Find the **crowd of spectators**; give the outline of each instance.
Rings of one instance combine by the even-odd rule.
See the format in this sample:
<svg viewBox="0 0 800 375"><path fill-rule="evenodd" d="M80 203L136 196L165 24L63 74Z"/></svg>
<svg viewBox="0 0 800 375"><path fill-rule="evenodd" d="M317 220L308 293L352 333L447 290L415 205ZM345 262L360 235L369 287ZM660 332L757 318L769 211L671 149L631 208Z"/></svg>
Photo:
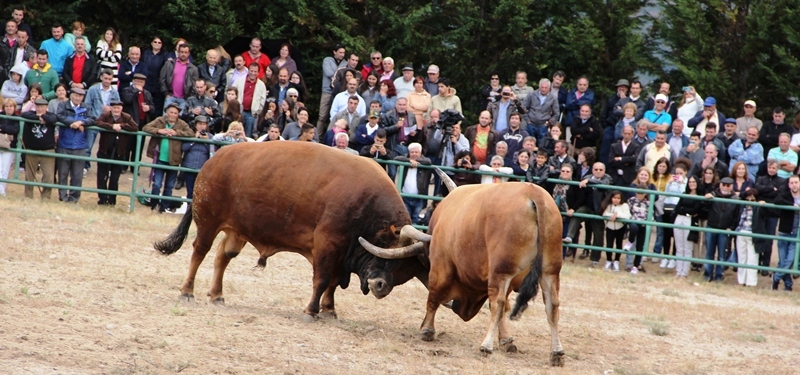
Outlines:
<svg viewBox="0 0 800 375"><path fill-rule="evenodd" d="M154 36L148 46L122 46L116 30L107 27L96 41L85 36L86 25L75 21L68 30L58 23L50 28L51 37L34 47L23 9L15 5L0 42L0 76L3 115L19 115L33 122L22 127L24 148L54 154L24 156L25 180L60 184L59 201L76 202L82 197L78 190L91 167L89 162L58 158L57 154L90 156L98 133L92 126L103 128L96 154L99 159L134 161L136 138L118 132L139 130L155 135L139 153L150 156L155 164L201 168L216 148L205 142L178 141L175 136L231 143L285 141L318 142L360 157L409 162L399 177L404 194L429 194L431 171L418 165L441 165L457 168L448 173L458 185L526 180L544 185L564 213L564 243L577 242L582 225L587 245L738 262L742 264L770 266L773 241L721 233L699 233L690 229L651 228L643 224L625 224L617 219L644 220L651 216L663 223L797 237L798 211L742 206L720 198L748 200L800 207L800 179L797 174L800 145L800 115L788 125L784 109L774 108L766 121L756 118L756 101L745 100L740 117L727 117L718 110L713 96L702 98L693 86L683 87L676 98L668 82L662 82L657 93L647 98L640 81L619 79L614 94L599 104L587 76L576 77L574 89L565 88L566 74L561 70L529 87L525 71L516 72L513 84L503 84L504 77L492 72L478 94L480 102L477 124L447 123L439 119L464 112L456 88L435 63L416 68L373 50L363 64L359 55L337 43L323 62L319 109L316 124L305 104L311 95L286 43L270 57L258 38L252 38L246 51L227 51L221 46L207 50L198 65L189 42L181 38L171 42ZM155 168L151 172L152 194L168 196L184 184L191 198L196 174ZM19 126L14 120L0 120L0 177L7 178L12 167ZM674 269L677 277L688 277L690 270L701 272L707 281L722 281L724 268L651 257L660 268ZM607 254L605 268L611 271L645 272L645 257L612 255ZM97 165L97 188L116 190L125 167L101 162ZM702 200L660 196L651 206L649 194L616 192L609 185L702 196ZM794 243L778 241L778 267L789 268L794 257ZM424 199L404 198L414 223L424 223ZM738 284L756 286L759 273L739 267ZM792 289L792 278L780 273L772 275L773 288ZM593 249L579 255L599 268L601 253ZM99 205L115 205L114 194L99 194ZM644 241L646 231L653 229L656 239L652 250ZM152 201L158 212L170 211L169 201ZM605 216L605 220L574 217L575 212ZM392 164L385 168L391 178L396 178L397 168ZM445 193L434 175L433 193ZM50 198L51 188L42 188L41 198ZM33 198L33 187L26 186L24 195ZM478 170L492 173L481 176L469 172ZM565 247L564 257L577 256ZM557 180L574 180L577 184L562 184ZM426 77L414 75L421 67Z"/></svg>

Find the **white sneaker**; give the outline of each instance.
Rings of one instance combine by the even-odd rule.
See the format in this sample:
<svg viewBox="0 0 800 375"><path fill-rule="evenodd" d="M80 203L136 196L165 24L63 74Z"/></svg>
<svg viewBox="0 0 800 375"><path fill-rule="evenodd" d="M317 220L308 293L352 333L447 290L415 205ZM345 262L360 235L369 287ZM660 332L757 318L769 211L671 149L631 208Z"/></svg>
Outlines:
<svg viewBox="0 0 800 375"><path fill-rule="evenodd" d="M86 177L88 173L88 169L84 168L83 171L83 177Z"/></svg>
<svg viewBox="0 0 800 375"><path fill-rule="evenodd" d="M606 261L605 268L604 266L605 270L610 270L612 265L612 262L610 261Z"/></svg>
<svg viewBox="0 0 800 375"><path fill-rule="evenodd" d="M571 237L565 237L562 241L564 243L568 243L566 244L572 243L572 241Z"/></svg>
<svg viewBox="0 0 800 375"><path fill-rule="evenodd" d="M620 268L619 267L619 261L614 261L613 264L613 271L615 272L619 272Z"/></svg>
<svg viewBox="0 0 800 375"><path fill-rule="evenodd" d="M637 267L632 267L630 273L633 274L637 274L638 272L638 271Z"/></svg>
<svg viewBox="0 0 800 375"><path fill-rule="evenodd" d="M676 266L676 261L674 260L669 260L668 263L667 268L672 269L674 269Z"/></svg>
<svg viewBox="0 0 800 375"><path fill-rule="evenodd" d="M661 268L666 268L668 263L668 260L666 259L661 259L659 266ZM655 257L654 260L656 260Z"/></svg>
<svg viewBox="0 0 800 375"><path fill-rule="evenodd" d="M646 256L642 256L641 262L643 263L647 261L648 258Z"/></svg>
<svg viewBox="0 0 800 375"><path fill-rule="evenodd" d="M633 243L629 242L628 242L623 246L623 250L628 251L630 251L633 247L634 246Z"/></svg>
<svg viewBox="0 0 800 375"><path fill-rule="evenodd" d="M652 263L659 263L659 258L655 257L652 258Z"/></svg>

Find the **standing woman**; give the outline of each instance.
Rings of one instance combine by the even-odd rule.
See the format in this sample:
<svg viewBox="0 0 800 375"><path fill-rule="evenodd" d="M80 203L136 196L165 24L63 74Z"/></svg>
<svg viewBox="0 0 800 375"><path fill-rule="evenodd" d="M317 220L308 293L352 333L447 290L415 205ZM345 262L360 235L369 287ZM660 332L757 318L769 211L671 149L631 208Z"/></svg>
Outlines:
<svg viewBox="0 0 800 375"><path fill-rule="evenodd" d="M703 206L703 201L698 199L686 198L680 198L675 210L675 224L686 226L697 226L698 217ZM693 247L693 243L699 240L699 232L691 230L674 228L676 255L680 257L692 257ZM698 195L699 187L699 182L693 175L687 179L686 188L683 194L692 195ZM676 263L676 277L681 278L688 277L690 261L677 260ZM690 233L694 233L694 241L690 240Z"/></svg>
<svg viewBox="0 0 800 375"><path fill-rule="evenodd" d="M15 159L15 153L10 150L16 146L16 136L19 132L19 121L10 119L0 119L0 178L7 179L14 163ZM2 114L10 116L15 116L17 109L17 104L15 99L7 98L2 101ZM6 183L0 182L0 196L6 196Z"/></svg>
<svg viewBox="0 0 800 375"><path fill-rule="evenodd" d="M116 31L110 27L105 30L102 38L98 42L96 48L96 55L100 64L100 71L107 69L111 70L113 74L112 86L117 86L118 82L119 64L122 60L122 48Z"/></svg>
<svg viewBox="0 0 800 375"><path fill-rule="evenodd" d="M665 191L671 193L681 194L686 191L687 181L686 177L691 163L688 159L680 158L675 163L672 177L667 184ZM664 208L662 218L662 222L670 224L674 223L676 217L675 208L679 202L680 197L664 197ZM675 255L675 247L672 246L672 240L674 233L673 229L664 227L663 230L663 238L664 254L670 254L670 249L672 249L671 255ZM666 268L673 269L677 266L675 260L661 259L660 268Z"/></svg>
<svg viewBox="0 0 800 375"><path fill-rule="evenodd" d="M709 166L703 169L702 179L699 182L698 191L698 195L704 195L708 193L711 193L717 189L720 179L716 170L713 166ZM700 232L699 241L696 246L693 246L696 252L692 253L694 258L703 258L705 255L705 232ZM697 216L698 222L698 227L705 227L708 217L708 210L701 210ZM692 263L691 268L692 271L701 271L703 265L699 263Z"/></svg>
<svg viewBox="0 0 800 375"><path fill-rule="evenodd" d="M56 98L50 100L48 104L48 111L54 114L57 113L57 109L59 104L68 100L66 85L59 83L55 86L54 90L56 94Z"/></svg>
<svg viewBox="0 0 800 375"><path fill-rule="evenodd" d="M697 112L703 111L704 107L703 103L704 103L703 99L695 90L691 85L683 88L683 93L677 112L678 118L682 120L685 125L683 133L689 137L694 129L688 126L689 121L694 117Z"/></svg>
<svg viewBox="0 0 800 375"><path fill-rule="evenodd" d="M145 50L142 54L142 61L147 67L148 72L154 73L147 75L145 86L144 88L152 95L155 108L153 113L159 114L163 113L163 109L165 98L165 94L161 92L158 72L160 72L167 58L167 54L163 47L163 42L161 38L157 36L152 39L150 44L150 48Z"/></svg>
<svg viewBox="0 0 800 375"><path fill-rule="evenodd" d="M382 105L381 114L385 114L385 113L395 109L398 97L397 96L397 92L394 83L390 80L385 80L380 82L379 99Z"/></svg>
<svg viewBox="0 0 800 375"><path fill-rule="evenodd" d="M518 152L516 159L511 166L514 175L521 176L526 176L528 171L530 168L529 162L531 157L531 152L525 149L523 149Z"/></svg>
<svg viewBox="0 0 800 375"><path fill-rule="evenodd" d="M652 177L657 191L662 192L666 191L666 186L672 177L670 173L671 169L670 163L668 159L662 156L657 162L654 168ZM663 246L664 232L662 227L656 227L656 241L653 249L653 253L659 254L662 252ZM655 203L655 218L657 222L662 222L664 210L664 196L659 196L658 200ZM654 264L655 263L660 262L659 258L652 258Z"/></svg>
<svg viewBox="0 0 800 375"><path fill-rule="evenodd" d="M645 222L649 215L649 210L650 196L645 193L638 192L629 197L627 201L631 215L631 219L640 222ZM649 227L639 223L631 223L629 231L628 242L622 249L628 251L635 246L636 251L640 253L644 251L644 244L645 234ZM626 270L632 274L636 274L640 272L646 272L642 264L642 255L638 254L632 257L628 253L626 256ZM639 182L637 177L637 181L633 183L631 187L644 190L652 190L652 184ZM639 175L640 177L643 171L649 173L646 167L641 167Z"/></svg>
<svg viewBox="0 0 800 375"><path fill-rule="evenodd" d="M425 83L422 77L417 76L414 80L413 84L414 90L407 95L408 109L415 116L416 124L425 124L424 116L427 112L431 103L431 96L425 89Z"/></svg>
<svg viewBox="0 0 800 375"><path fill-rule="evenodd" d="M755 189L755 184L753 180L749 178L746 166L743 162L737 162L733 167L731 176L734 180L733 189L735 195L739 195L743 200L745 197L745 192L750 189Z"/></svg>
<svg viewBox="0 0 800 375"><path fill-rule="evenodd" d="M603 201L600 208L604 217L609 217L606 221L606 248L623 249L623 239L627 228L626 224L615 221L618 219L631 219L631 213L628 205L624 200L622 192L615 190L610 193ZM607 259L605 267L606 270L611 270L613 265L613 272L619 272L619 260L621 256L621 252L614 253L607 251L606 253Z"/></svg>
<svg viewBox="0 0 800 375"><path fill-rule="evenodd" d="M279 68L278 71L282 68L286 68L290 75L297 70L296 62L292 58L290 55L291 51L291 46L287 43L283 43L280 48L278 56L272 60L275 65Z"/></svg>

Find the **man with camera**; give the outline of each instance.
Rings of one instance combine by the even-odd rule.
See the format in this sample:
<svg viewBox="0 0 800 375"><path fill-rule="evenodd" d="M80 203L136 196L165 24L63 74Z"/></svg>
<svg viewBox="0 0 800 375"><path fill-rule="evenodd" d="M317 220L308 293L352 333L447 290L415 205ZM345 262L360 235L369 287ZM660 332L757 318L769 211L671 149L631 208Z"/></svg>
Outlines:
<svg viewBox="0 0 800 375"><path fill-rule="evenodd" d="M375 159L386 160L390 160L394 159L394 152L386 146L387 136L385 129L379 128L373 134L373 144L363 146L360 152L360 156L369 157Z"/></svg>
<svg viewBox="0 0 800 375"><path fill-rule="evenodd" d="M95 122L97 126L114 132L104 132L100 133L99 145L97 153L97 158L124 161L128 161L128 150L130 146L129 135L118 133L122 130L134 132L138 130L138 126L131 116L123 111L123 102L114 99L110 104L111 110L100 115ZM100 189L117 191L119 178L124 166L116 164L97 162L97 188ZM116 194L98 193L99 200L97 205L105 205L114 206L116 202Z"/></svg>
<svg viewBox="0 0 800 375"><path fill-rule="evenodd" d="M500 133L509 128L510 118L513 113L518 113L521 121L521 115L523 115L527 112L512 90L510 86L502 86L500 100L488 104L487 110L491 111L493 122L493 129L499 133Z"/></svg>

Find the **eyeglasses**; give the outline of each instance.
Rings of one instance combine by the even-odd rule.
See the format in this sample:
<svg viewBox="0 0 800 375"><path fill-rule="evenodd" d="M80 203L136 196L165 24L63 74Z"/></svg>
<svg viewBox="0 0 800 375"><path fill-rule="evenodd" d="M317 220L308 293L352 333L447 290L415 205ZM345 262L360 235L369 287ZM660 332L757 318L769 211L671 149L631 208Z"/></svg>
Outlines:
<svg viewBox="0 0 800 375"><path fill-rule="evenodd" d="M160 41L153 41L152 44L162 44L162 42Z"/></svg>
<svg viewBox="0 0 800 375"><path fill-rule="evenodd" d="M494 81L495 80L499 80L499 78L495 77L493 77L490 79Z"/></svg>
<svg viewBox="0 0 800 375"><path fill-rule="evenodd" d="M381 57L373 57L370 59L375 60L381 60Z"/></svg>

